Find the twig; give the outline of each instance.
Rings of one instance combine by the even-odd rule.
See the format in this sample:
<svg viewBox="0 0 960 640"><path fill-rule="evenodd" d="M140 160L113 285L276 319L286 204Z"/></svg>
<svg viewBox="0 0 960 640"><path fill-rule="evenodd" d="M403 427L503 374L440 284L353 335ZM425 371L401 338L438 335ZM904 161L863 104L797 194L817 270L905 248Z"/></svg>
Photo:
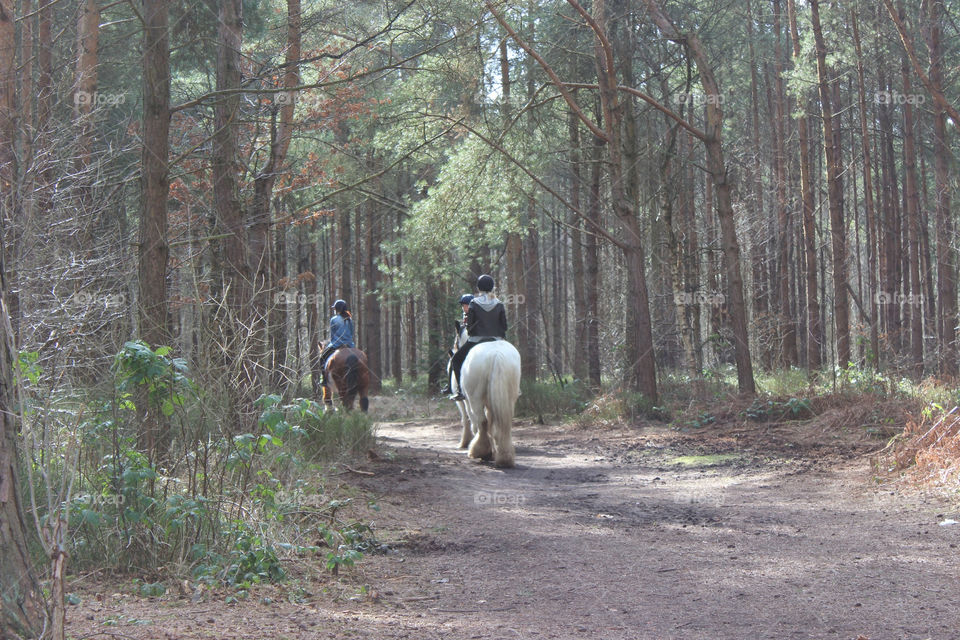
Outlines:
<svg viewBox="0 0 960 640"><path fill-rule="evenodd" d="M358 470L346 465L343 465L347 472L351 472L356 474L370 476L374 476L377 475L373 472Z"/></svg>
<svg viewBox="0 0 960 640"><path fill-rule="evenodd" d="M101 632L96 632L86 635L77 637L77 640L85 640L89 638L100 636L108 636L113 637L126 638L130 640L137 640L132 636L116 632L100 631Z"/></svg>
<svg viewBox="0 0 960 640"><path fill-rule="evenodd" d="M446 613L469 613L492 612L501 612L515 609L515 606L507 606L509 607L493 608L485 608L463 609L430 608L431 611Z"/></svg>

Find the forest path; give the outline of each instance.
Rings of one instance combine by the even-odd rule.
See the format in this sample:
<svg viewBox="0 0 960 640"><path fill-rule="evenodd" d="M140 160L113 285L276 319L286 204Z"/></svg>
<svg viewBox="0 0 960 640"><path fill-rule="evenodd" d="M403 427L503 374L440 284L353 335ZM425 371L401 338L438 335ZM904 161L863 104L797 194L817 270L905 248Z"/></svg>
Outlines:
<svg viewBox="0 0 960 640"><path fill-rule="evenodd" d="M727 437L683 434L660 427L593 430L519 423L514 430L518 467L504 471L468 458L457 446L459 429L452 419L380 424L380 453L350 477L381 504L374 529L391 551L369 556L342 577L339 596L332 587L305 600L229 606L213 601L191 604L186 600L125 610L129 618L147 618L149 627L121 624L124 638L389 638L432 639L584 638L608 640L659 638L960 638L960 609L954 605L960 586L960 527L938 524L958 515L938 499L871 487L868 460L861 455L794 456L745 446ZM74 627L76 637L86 636L94 621ZM102 606L91 621L116 610Z"/></svg>
<svg viewBox="0 0 960 640"><path fill-rule="evenodd" d="M858 638L960 638L960 611L953 604L960 585L960 526L938 526L951 515L938 500L871 489L868 462L863 456L835 456L814 460L739 448L727 439L686 437L662 428L601 433L525 424L515 429L518 467L504 471L469 459L456 447L458 430L451 423L417 422L382 425L379 434L394 460L382 464L375 483L399 517L391 524L403 532L400 553L371 559L363 568L378 600L359 617L352 633L384 638Z"/></svg>

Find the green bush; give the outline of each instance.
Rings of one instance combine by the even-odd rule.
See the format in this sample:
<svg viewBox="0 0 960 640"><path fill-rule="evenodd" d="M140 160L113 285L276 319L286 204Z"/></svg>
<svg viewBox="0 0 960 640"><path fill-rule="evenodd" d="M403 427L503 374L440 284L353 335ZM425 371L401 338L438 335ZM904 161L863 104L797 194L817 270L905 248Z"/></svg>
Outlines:
<svg viewBox="0 0 960 640"><path fill-rule="evenodd" d="M318 403L300 397L286 404L278 394L263 395L252 404L258 418L239 433L235 417L237 397L222 380L207 386L196 383L185 363L162 347L154 350L142 342L129 342L115 358L110 382L101 392L41 393L42 374L31 357L20 358L20 374L31 402L28 419L50 445L37 449L47 482L68 486L56 479L73 477L73 495L63 504L40 505L42 522L62 507L69 514L71 564L74 570L111 568L154 577L169 572L239 588L258 582L284 579L283 555L320 553L319 546L296 544L301 540L316 540L316 521L301 523L298 514L327 512L313 507L322 490L317 487L323 464L374 446L373 422L365 413L324 413ZM325 529L337 544L325 560L332 571L353 564L366 549L358 542L370 528L358 521L346 524L334 519L335 507L328 508L331 518ZM138 428L144 412L163 417L172 436L155 462L138 450ZM38 473L34 475L35 494L48 496Z"/></svg>
<svg viewBox="0 0 960 640"><path fill-rule="evenodd" d="M561 379L560 382L521 381L521 394L517 402L515 412L518 417L537 417L541 419L545 416L569 416L581 413L587 406L591 393L584 383L578 380L569 380Z"/></svg>

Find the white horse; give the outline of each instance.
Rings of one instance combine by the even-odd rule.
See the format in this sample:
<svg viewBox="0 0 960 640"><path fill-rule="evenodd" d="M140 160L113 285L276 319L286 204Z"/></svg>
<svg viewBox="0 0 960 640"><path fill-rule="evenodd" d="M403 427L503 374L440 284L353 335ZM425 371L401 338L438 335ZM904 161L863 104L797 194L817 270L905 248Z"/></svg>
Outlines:
<svg viewBox="0 0 960 640"><path fill-rule="evenodd" d="M465 399L454 401L460 414L460 422L462 430L459 448L467 449L474 435L470 422L467 401ZM456 380L452 370L452 357L459 348L460 343L467 341L466 329L458 320L456 323L457 332L452 349L448 351L450 358L447 367L447 374L449 379L451 392L456 393L460 390L456 385Z"/></svg>
<svg viewBox="0 0 960 640"><path fill-rule="evenodd" d="M464 361L461 370L461 387L466 398L465 407L470 423L470 433L463 419L463 433L460 447L466 446L469 439L468 456L487 460L492 458L496 467L513 467L515 463L515 451L511 437L511 433L515 404L520 392L521 357L516 348L506 340L496 339L492 341L479 343L471 348ZM457 342L457 349L466 341L466 329L461 327ZM460 409L463 417L464 407Z"/></svg>

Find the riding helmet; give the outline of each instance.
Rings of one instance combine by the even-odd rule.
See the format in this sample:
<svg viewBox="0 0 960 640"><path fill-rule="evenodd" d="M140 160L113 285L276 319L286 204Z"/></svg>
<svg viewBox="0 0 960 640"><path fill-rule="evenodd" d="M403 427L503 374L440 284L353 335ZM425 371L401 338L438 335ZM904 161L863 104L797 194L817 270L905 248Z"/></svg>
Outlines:
<svg viewBox="0 0 960 640"><path fill-rule="evenodd" d="M341 299L337 299L331 308L336 312L341 313L346 310L347 310L348 306L345 300Z"/></svg>
<svg viewBox="0 0 960 640"><path fill-rule="evenodd" d="M492 292L494 288L494 279L490 275L484 274L479 277L477 281L477 287L479 291L484 292Z"/></svg>
<svg viewBox="0 0 960 640"><path fill-rule="evenodd" d="M464 295L460 297L459 303L462 304L469 304L474 298L475 297L471 294L464 294Z"/></svg>

